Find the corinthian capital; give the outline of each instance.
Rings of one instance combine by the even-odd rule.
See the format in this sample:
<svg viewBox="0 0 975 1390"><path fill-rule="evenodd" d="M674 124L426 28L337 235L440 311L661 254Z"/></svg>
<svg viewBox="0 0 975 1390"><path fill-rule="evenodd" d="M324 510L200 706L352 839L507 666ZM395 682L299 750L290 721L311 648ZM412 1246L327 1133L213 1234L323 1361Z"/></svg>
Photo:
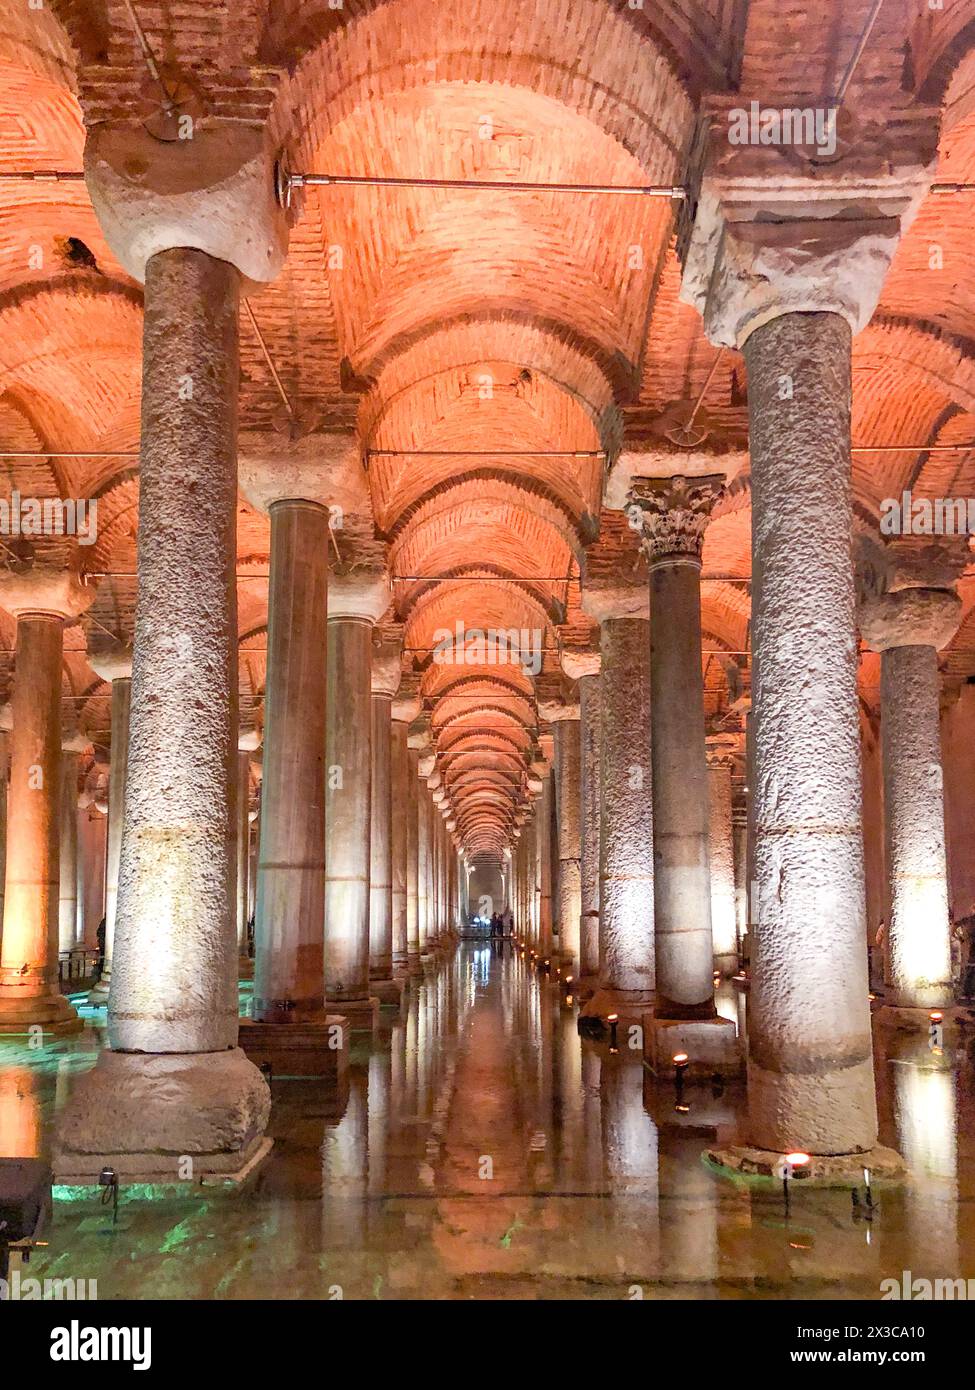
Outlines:
<svg viewBox="0 0 975 1390"><path fill-rule="evenodd" d="M699 563L702 555L704 535L714 504L723 491L724 475L715 474L699 477L633 478L628 496L626 509L630 522L639 533L651 565L675 556L685 557Z"/></svg>

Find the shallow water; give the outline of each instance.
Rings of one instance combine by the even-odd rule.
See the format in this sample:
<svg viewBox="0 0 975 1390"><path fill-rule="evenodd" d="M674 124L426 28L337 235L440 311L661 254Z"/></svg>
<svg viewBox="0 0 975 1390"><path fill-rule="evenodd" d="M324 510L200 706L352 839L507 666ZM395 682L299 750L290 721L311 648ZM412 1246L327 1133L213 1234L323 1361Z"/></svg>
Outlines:
<svg viewBox="0 0 975 1390"><path fill-rule="evenodd" d="M355 1035L349 1098L341 1114L327 1092L311 1081L274 1081L273 1153L239 1193L193 1188L193 1195L123 1202L115 1227L109 1209L90 1202L57 1202L50 1246L34 1255L24 1275L97 1280L98 1297L209 1298L879 1298L882 1279L975 1277L975 1100L971 1062L962 1049L933 1055L924 1039L877 1055L881 1142L899 1149L913 1169L909 1187L882 1192L874 1221L854 1220L850 1192L793 1188L788 1219L778 1183L728 1180L709 1171L700 1160L704 1147L734 1138L745 1097L742 1088L688 1087L680 1104L670 1081L656 1082L634 1054L578 1037L575 1009L505 946L468 941L411 988L400 1011L386 1010L378 1033ZM100 1014L80 1036L37 1052L12 1041L0 1045L0 1153L24 1156L47 1152L54 1114L101 1045ZM732 985L722 987L721 1012L741 1021L744 1001Z"/></svg>

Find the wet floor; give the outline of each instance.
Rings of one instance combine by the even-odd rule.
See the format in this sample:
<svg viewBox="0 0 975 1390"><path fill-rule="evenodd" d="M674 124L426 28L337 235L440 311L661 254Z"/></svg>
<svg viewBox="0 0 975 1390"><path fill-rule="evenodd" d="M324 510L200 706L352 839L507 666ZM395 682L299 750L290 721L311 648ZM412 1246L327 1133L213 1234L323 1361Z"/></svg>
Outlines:
<svg viewBox="0 0 975 1390"><path fill-rule="evenodd" d="M192 1195L123 1202L114 1226L110 1210L89 1202L57 1201L49 1248L35 1254L25 1275L97 1280L98 1297L430 1299L693 1298L879 1298L886 1278L975 1278L975 1091L971 1062L963 1049L931 1052L925 1038L897 1058L877 1053L882 1142L901 1150L914 1177L906 1189L882 1192L873 1220L855 1219L850 1192L793 1189L787 1217L780 1186L767 1180L730 1182L702 1165L702 1149L734 1138L744 1098L740 1088L689 1087L680 1098L669 1080L657 1084L637 1054L579 1038L575 1011L555 984L540 978L506 946L468 941L411 988L400 1011L386 1010L376 1036L355 1035L349 1096L342 1110L314 1081L274 1081L273 1153L247 1186L235 1193L195 1188ZM37 1053L17 1043L0 1043L0 1154L45 1153L55 1115L79 1072L92 1064L101 1041L96 1015L83 1035ZM745 1000L729 984L721 1011L740 1020Z"/></svg>

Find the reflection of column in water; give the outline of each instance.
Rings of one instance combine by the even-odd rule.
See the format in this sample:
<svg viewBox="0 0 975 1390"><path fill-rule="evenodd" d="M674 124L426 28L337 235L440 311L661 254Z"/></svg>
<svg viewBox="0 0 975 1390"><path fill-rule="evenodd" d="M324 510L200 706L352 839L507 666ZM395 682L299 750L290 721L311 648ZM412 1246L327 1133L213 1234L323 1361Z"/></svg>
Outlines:
<svg viewBox="0 0 975 1390"><path fill-rule="evenodd" d="M368 1075L362 1068L355 1066L350 1070L350 1089L347 1107L339 1124L327 1129L322 1148L323 1193L322 1208L322 1237L326 1247L362 1247L365 1233L369 1158L368 1154L369 1134Z"/></svg>
<svg viewBox="0 0 975 1390"><path fill-rule="evenodd" d="M580 1070L582 1081L582 1114L584 1130L584 1169L586 1189L593 1192L601 1192L605 1184L602 1133L602 1112L600 1082L601 1062L599 1053L593 1044L579 1039Z"/></svg>
<svg viewBox="0 0 975 1390"><path fill-rule="evenodd" d="M614 1261L621 1272L635 1278L660 1267L659 1257L654 1265L654 1237L658 1223L658 1138L656 1126L643 1105L643 1065L622 1055L600 1057L600 1085L603 1158L608 1188L616 1196L625 1196L625 1200L612 1202L610 1222L614 1247Z"/></svg>
<svg viewBox="0 0 975 1390"><path fill-rule="evenodd" d="M660 1126L658 1162L660 1263L660 1277L677 1285L710 1284L718 1278L718 1242L717 1229L718 1181L700 1163L701 1139L678 1126L664 1123ZM709 1296L712 1290L686 1287L674 1291L681 1297Z"/></svg>
<svg viewBox="0 0 975 1390"><path fill-rule="evenodd" d="M958 1229L956 1075L948 1056L932 1055L925 1038L909 1037L893 1041L899 1055L893 1060L894 1108L898 1147L914 1179L905 1189L908 1247L919 1263L923 1256L933 1278L967 1274L959 1268Z"/></svg>
<svg viewBox="0 0 975 1390"><path fill-rule="evenodd" d="M32 1158L41 1156L41 1127L39 1083L39 1073L30 1067L14 1065L0 1069L0 1134L3 1156L13 1158Z"/></svg>
<svg viewBox="0 0 975 1390"><path fill-rule="evenodd" d="M578 1034L574 1012L560 1009L555 1026L556 1069L555 1074L554 1129L559 1145L557 1183L563 1189L575 1191L591 1190L586 1175L586 1099L583 1080L583 1043Z"/></svg>
<svg viewBox="0 0 975 1390"><path fill-rule="evenodd" d="M370 1055L368 1066L368 1190L371 1195L382 1195L387 1189L387 1141L390 1119L391 1052L383 1048Z"/></svg>

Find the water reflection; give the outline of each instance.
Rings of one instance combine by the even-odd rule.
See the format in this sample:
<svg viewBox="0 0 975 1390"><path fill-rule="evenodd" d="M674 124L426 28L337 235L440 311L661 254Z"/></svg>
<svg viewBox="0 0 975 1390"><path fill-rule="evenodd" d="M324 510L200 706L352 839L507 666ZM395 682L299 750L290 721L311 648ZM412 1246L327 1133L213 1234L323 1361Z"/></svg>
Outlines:
<svg viewBox="0 0 975 1390"><path fill-rule="evenodd" d="M874 1222L855 1220L850 1192L796 1191L787 1215L777 1184L733 1184L702 1166L702 1150L734 1139L745 1099L740 1087L691 1086L678 1095L672 1077L654 1078L635 1051L581 1038L559 982L539 975L507 944L472 941L412 980L403 1008L385 1011L376 1035L355 1034L345 1105L314 1082L274 1081L273 1155L248 1189L231 1199L142 1203L127 1209L125 1227L108 1242L91 1228L91 1209L59 1204L52 1255L77 1258L98 1281L101 1296L275 1297L460 1298L633 1297L878 1297L881 1279L907 1268L928 1277L975 1276L971 1191L972 1069L963 1051L937 1055L900 1034L878 1046L877 1070L884 1142L901 1150L915 1175L909 1189L882 1194ZM0 1131L4 1153L41 1153L49 1143L52 1115L68 1096L77 1069L90 1065L97 1039L88 1033L32 1056L24 1049L0 1049ZM719 989L719 1010L742 1026L746 993L732 981Z"/></svg>

